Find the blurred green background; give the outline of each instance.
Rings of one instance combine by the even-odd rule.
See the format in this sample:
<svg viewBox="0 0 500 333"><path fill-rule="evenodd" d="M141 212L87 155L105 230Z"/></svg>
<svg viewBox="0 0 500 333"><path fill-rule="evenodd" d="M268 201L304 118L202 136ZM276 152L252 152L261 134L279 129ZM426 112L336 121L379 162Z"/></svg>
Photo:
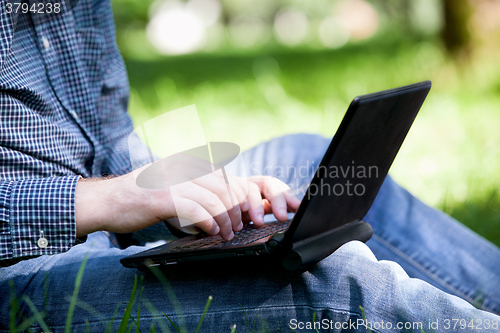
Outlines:
<svg viewBox="0 0 500 333"><path fill-rule="evenodd" d="M434 85L391 170L392 176L426 203L445 211L500 247L500 78L500 63L497 59L500 48L500 1L493 0L192 0L187 1L113 0L119 45L126 63L131 87L130 112L136 126L163 113L195 103L208 141L231 141L246 149L271 138L289 133L306 132L332 136L354 96L430 79Z"/></svg>

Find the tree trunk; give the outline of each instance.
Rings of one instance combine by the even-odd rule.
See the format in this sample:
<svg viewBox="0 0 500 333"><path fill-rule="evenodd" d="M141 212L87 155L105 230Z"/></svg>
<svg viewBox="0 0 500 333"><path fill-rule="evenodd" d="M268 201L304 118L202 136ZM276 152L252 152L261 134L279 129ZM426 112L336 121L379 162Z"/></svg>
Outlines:
<svg viewBox="0 0 500 333"><path fill-rule="evenodd" d="M471 50L471 35L469 29L469 22L472 12L472 8L468 0L442 0L444 16L444 26L441 34L441 38L446 49L449 54L454 57L464 57L468 58Z"/></svg>

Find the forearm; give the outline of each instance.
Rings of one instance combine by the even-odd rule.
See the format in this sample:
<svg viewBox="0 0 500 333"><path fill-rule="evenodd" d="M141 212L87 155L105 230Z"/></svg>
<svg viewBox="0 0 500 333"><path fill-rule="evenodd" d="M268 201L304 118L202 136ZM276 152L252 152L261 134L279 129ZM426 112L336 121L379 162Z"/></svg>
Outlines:
<svg viewBox="0 0 500 333"><path fill-rule="evenodd" d="M75 202L76 228L78 238L99 230L114 232L123 233L136 231L163 220L155 214L156 210L151 203L158 201L158 198L161 194L154 190L146 190L135 185L135 180L133 176L129 174L118 178L104 179L95 178L89 179L80 179L76 187Z"/></svg>

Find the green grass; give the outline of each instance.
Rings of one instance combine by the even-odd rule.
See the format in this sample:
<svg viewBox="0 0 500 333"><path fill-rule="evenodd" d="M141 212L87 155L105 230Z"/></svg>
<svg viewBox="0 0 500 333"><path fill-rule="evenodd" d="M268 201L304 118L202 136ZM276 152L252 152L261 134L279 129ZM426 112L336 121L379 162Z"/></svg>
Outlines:
<svg viewBox="0 0 500 333"><path fill-rule="evenodd" d="M167 298L173 307L178 323L163 312L159 312L147 299L142 297L145 286L143 286L144 274L139 278L135 275L130 297L116 329L115 321L122 302L118 303L111 318L107 319L90 305L78 299L79 290L83 278L88 256L88 252L83 259L76 277L74 289L70 298L69 294L66 299L69 303L66 319L65 332L71 332L75 329L72 324L74 312L77 307L88 312L89 316L98 318L101 323L106 326L104 332L130 333L133 329L136 333L141 333L141 305L147 308L150 314L154 316L148 332L156 333L156 326L163 332L170 332L170 328L179 333L188 333L182 308L170 284L162 272L158 267L149 267L150 271L161 282ZM9 332L32 332L33 325L38 324L43 332L51 332L50 328L45 321L47 314L45 310L47 304L45 300L48 292L48 275L44 282L44 310L40 311L26 294L16 295L13 280L9 281L10 295ZM240 303L245 325L242 331L249 333L259 332L268 333L272 331L265 319L260 319L259 314L263 308L258 309L251 326L244 308ZM209 296L193 333L199 333L213 298ZM372 331L363 306L359 305L362 317L368 332ZM314 330L319 333L316 324L322 322L316 315L316 310L312 315L312 323L314 323ZM26 313L20 309L23 302L28 306L31 313ZM85 318L86 326L85 332L91 332L89 320ZM236 324L229 326L230 333L237 333ZM474 306L481 307L481 300L478 300ZM135 304L136 306L135 318L132 314ZM291 326L286 326L291 332L295 332ZM167 319L169 326L161 320ZM256 325L258 317L260 321L257 328ZM277 332L283 332L280 327ZM422 327L420 330L425 333Z"/></svg>
<svg viewBox="0 0 500 333"><path fill-rule="evenodd" d="M492 56L480 55L469 65L459 67L446 58L437 42L430 40L408 40L379 38L363 44L354 44L338 50L281 50L211 55L207 54L158 58L125 59L131 86L130 112L136 125L163 113L191 104L196 104L206 139L210 141L231 141L246 149L271 138L290 133L306 132L333 136L351 99L358 95L429 79L433 80L433 87L391 170L393 177L425 202L446 211L494 243L500 246L500 198L497 192L500 184L500 97L500 65ZM162 139L159 134L153 141Z"/></svg>
<svg viewBox="0 0 500 333"><path fill-rule="evenodd" d="M144 275L134 277L134 281L130 296L116 329L115 321L122 302L118 303L111 318L107 319L90 305L78 299L79 291L87 262L88 252L84 257L78 271L72 295L65 298L69 303L64 331L68 333L74 331L73 322L73 316L77 306L88 313L90 317L95 317L106 327L104 332L130 333L133 329L136 333L142 332L140 328L141 316L141 304L155 317L149 328L149 332L156 332L156 326L163 332L170 332L170 328L179 333L188 333L182 308L174 292L164 274L156 267L150 267L150 271L161 283L168 299L173 306L178 323L166 314L157 310L147 299L142 297L145 286L143 286ZM49 325L45 322L47 314L45 310L46 304L44 300L44 308L41 312L26 294L15 295L14 282L10 279L9 283L10 289L9 302L10 306L9 321L9 332L16 332L24 331L31 332L34 325L38 324L43 332L51 332ZM203 323L213 298L209 296L193 333L201 332ZM247 333L256 332L256 322L261 309L257 313L250 328L245 309L240 305L245 321ZM265 320L260 320L259 332L270 332ZM23 302L27 305L31 313L26 313L21 310ZM227 329L232 333L236 333L236 323ZM49 291L47 287L48 279L44 285L44 299ZM86 319L87 326L85 332L91 331L88 319ZM135 317L133 315L133 307L136 306Z"/></svg>
<svg viewBox="0 0 500 333"><path fill-rule="evenodd" d="M142 275L139 281L137 275L134 276L134 281L131 294L119 323L118 329L114 330L115 319L121 304L117 304L113 316L108 321L90 305L78 299L78 296L86 265L88 254L86 254L83 259L78 271L72 296L66 299L69 303L66 319L64 332L68 333L72 332L73 328L72 322L74 313L77 306L88 312L90 316L96 316L106 327L105 332L130 333L134 327L136 333L141 332L140 326L141 312L141 304L144 304L148 309L150 313L160 317L159 313L148 300L142 298L144 276ZM10 289L9 302L10 306L9 321L9 332L27 331L31 332L31 328L34 324L38 324L44 333L51 331L45 320L47 315L45 310L40 311L31 300L28 296L23 294L19 295L15 294L14 282L10 279L9 283ZM151 267L151 271L158 278L165 290L168 298L174 305L174 309L180 320L180 329L169 316L162 312L162 314L168 321L173 329L178 333L188 333L185 324L184 315L176 296L162 272L155 267ZM194 333L199 333L213 297L209 296L206 304L201 315ZM164 325L160 320L156 320L151 326L149 332L156 332L155 324L158 324L162 332L169 332L168 326ZM23 302L29 307L31 313L27 318L25 313L20 309ZM133 308L137 303L135 317L133 317L132 312ZM236 332L236 324L230 328L232 333ZM49 290L44 287L44 300ZM86 331L91 331L87 320L87 327ZM46 305L44 301L44 309Z"/></svg>

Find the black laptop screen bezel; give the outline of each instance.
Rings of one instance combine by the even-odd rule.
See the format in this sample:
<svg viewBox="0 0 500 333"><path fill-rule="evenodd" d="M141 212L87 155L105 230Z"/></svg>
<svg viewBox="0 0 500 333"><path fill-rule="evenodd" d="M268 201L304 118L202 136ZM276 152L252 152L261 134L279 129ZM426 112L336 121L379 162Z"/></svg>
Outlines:
<svg viewBox="0 0 500 333"><path fill-rule="evenodd" d="M317 168L328 165L329 161L332 159L348 129L352 119L358 110L361 103L387 99L393 97L400 95L415 94L421 93L420 104L407 116L415 118L431 87L431 81L427 80L422 82L369 94L359 96L353 99L326 152ZM319 186L321 179L316 172L296 213L289 227L285 232L282 244L285 247L291 247L293 243L302 239L296 232L303 219L304 215L311 201L311 189L313 185ZM364 211L360 211L358 215L358 220L362 219L368 211L369 207ZM339 226L334 222L329 230L331 230L353 221L347 221ZM371 190L376 191L369 206L372 204L377 192L382 184L382 181L379 187ZM385 180L386 175L382 176Z"/></svg>

